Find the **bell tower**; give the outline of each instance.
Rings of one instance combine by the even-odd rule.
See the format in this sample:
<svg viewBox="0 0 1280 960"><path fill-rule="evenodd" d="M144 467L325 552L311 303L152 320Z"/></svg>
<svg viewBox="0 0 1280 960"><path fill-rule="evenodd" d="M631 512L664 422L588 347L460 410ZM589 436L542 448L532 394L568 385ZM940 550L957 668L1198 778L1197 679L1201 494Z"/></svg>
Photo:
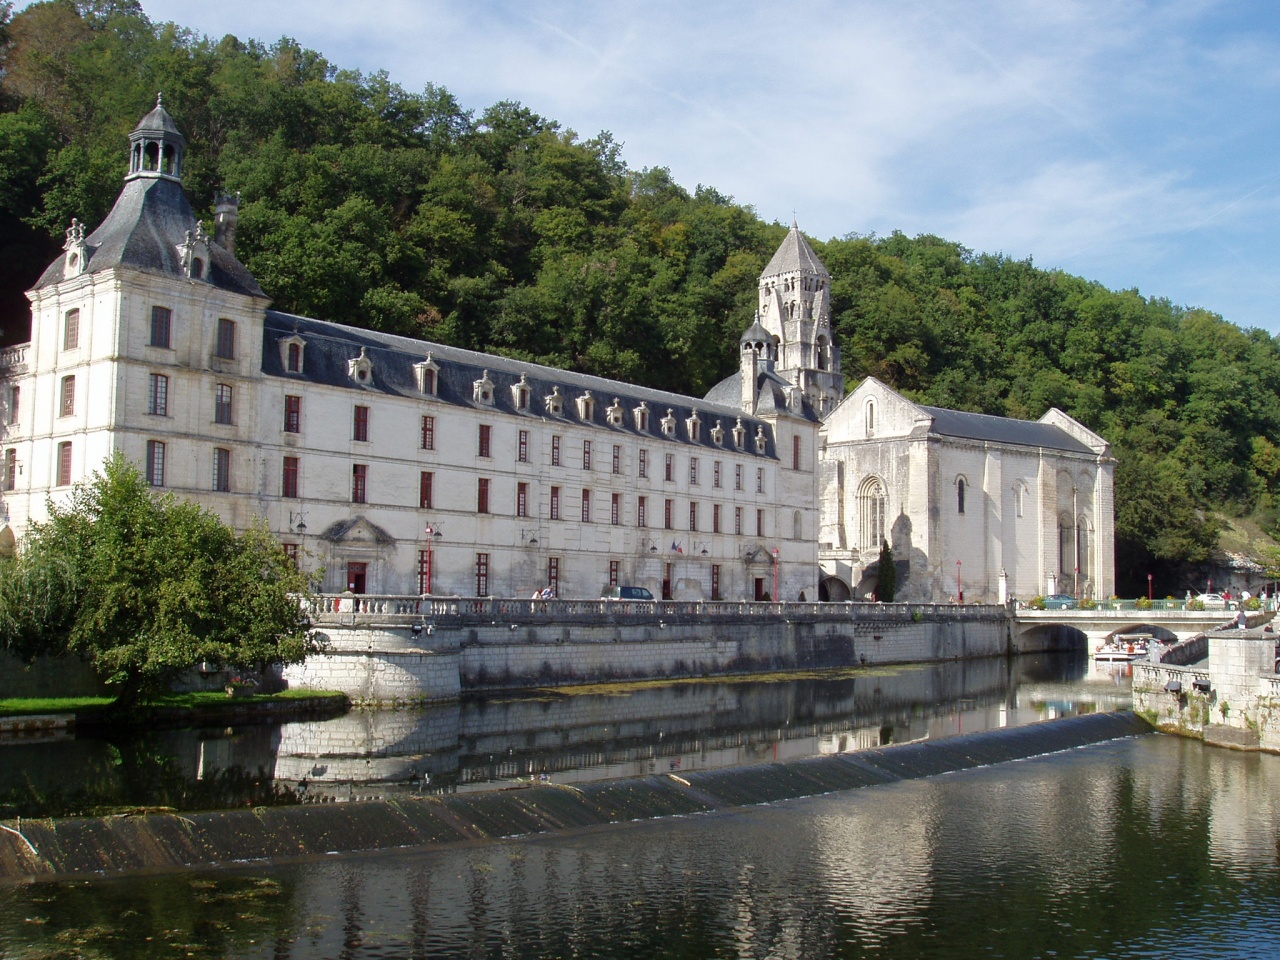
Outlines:
<svg viewBox="0 0 1280 960"><path fill-rule="evenodd" d="M759 279L759 321L777 342L776 372L798 387L821 417L830 413L844 396L844 382L840 367L840 355L832 334L830 312L830 275L794 221L790 230Z"/></svg>
<svg viewBox="0 0 1280 960"><path fill-rule="evenodd" d="M130 168L125 181L146 178L163 178L181 182L183 158L185 154L186 142L173 119L163 106L162 95L158 95L155 108L142 119L130 135Z"/></svg>

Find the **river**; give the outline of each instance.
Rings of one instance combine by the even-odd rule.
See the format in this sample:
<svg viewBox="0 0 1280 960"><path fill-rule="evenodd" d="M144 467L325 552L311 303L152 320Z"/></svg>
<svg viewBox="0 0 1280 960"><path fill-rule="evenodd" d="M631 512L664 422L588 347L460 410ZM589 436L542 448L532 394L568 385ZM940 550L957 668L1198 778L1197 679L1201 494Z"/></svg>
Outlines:
<svg viewBox="0 0 1280 960"><path fill-rule="evenodd" d="M1280 957L1280 868L1280 757L1212 749L1197 743L1152 734L1019 762L764 806L499 842L174 874L0 886L0 957L510 957L514 958L909 957ZM948 712L892 703L878 725L859 713L843 725L848 749L859 736L943 735L967 723L1067 712L1071 702L1110 700L1106 678L1054 674L1045 664L1012 667L1013 684L989 701L970 685ZM636 758L637 742L614 732L595 738L597 765L547 762L551 778L601 776L629 764L694 763L699 754L675 752ZM847 689L815 708L817 687L777 688L772 701L790 700L800 736L772 742L837 749L841 732L812 732L813 726L836 722L830 704L857 702ZM535 769L541 761L515 750L501 762L461 739L451 789L466 789L468 764L505 777L504 763ZM756 724L717 720L723 749L733 729L756 762L768 762L768 746L753 747ZM678 713L669 708L659 726L673 731ZM614 717L626 717L628 696L619 696ZM577 746L546 757L584 756Z"/></svg>

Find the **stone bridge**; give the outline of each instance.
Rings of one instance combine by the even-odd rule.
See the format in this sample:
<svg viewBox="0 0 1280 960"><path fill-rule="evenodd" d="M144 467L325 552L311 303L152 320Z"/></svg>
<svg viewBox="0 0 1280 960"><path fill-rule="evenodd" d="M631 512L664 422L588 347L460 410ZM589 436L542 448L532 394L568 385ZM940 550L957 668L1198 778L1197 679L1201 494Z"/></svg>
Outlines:
<svg viewBox="0 0 1280 960"><path fill-rule="evenodd" d="M1083 634L1088 649L1092 650L1105 639L1115 634L1148 633L1160 639L1181 641L1229 624L1235 620L1236 612L1228 610L1188 610L1180 603L1175 607L1140 609L1123 607L1067 610L1045 610L1019 609L1014 612L1012 627L1015 644L1020 648L1026 646L1024 642L1042 638L1045 633L1056 633L1062 645L1070 646L1070 636Z"/></svg>

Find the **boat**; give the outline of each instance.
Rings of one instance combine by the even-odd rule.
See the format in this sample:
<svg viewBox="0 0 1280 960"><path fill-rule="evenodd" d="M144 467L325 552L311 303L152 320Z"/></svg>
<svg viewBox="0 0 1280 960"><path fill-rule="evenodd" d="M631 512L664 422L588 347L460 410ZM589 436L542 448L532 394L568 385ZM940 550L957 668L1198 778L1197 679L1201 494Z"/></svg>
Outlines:
<svg viewBox="0 0 1280 960"><path fill-rule="evenodd" d="M1155 640L1150 634L1123 634L1107 639L1094 650L1093 659L1097 662L1127 662L1147 658L1149 645Z"/></svg>

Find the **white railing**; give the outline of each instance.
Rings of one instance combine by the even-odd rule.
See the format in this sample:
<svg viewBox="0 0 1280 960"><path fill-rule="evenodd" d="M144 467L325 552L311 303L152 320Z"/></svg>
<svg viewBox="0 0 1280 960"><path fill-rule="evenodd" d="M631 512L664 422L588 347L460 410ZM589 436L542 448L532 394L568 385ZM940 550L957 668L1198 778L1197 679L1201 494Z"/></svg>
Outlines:
<svg viewBox="0 0 1280 960"><path fill-rule="evenodd" d="M4 371L25 365L27 352L31 344L27 343L3 348L0 352L0 371Z"/></svg>
<svg viewBox="0 0 1280 960"><path fill-rule="evenodd" d="M746 620L750 619L839 621L860 620L891 622L934 620L978 620L1005 619L1007 608L997 605L915 604L721 601L639 601L592 599L553 599L485 598L348 594L313 596L308 602L309 613L316 622L347 622L385 618L427 618L462 622L525 621L533 623L572 621L608 621L624 618L636 620Z"/></svg>

